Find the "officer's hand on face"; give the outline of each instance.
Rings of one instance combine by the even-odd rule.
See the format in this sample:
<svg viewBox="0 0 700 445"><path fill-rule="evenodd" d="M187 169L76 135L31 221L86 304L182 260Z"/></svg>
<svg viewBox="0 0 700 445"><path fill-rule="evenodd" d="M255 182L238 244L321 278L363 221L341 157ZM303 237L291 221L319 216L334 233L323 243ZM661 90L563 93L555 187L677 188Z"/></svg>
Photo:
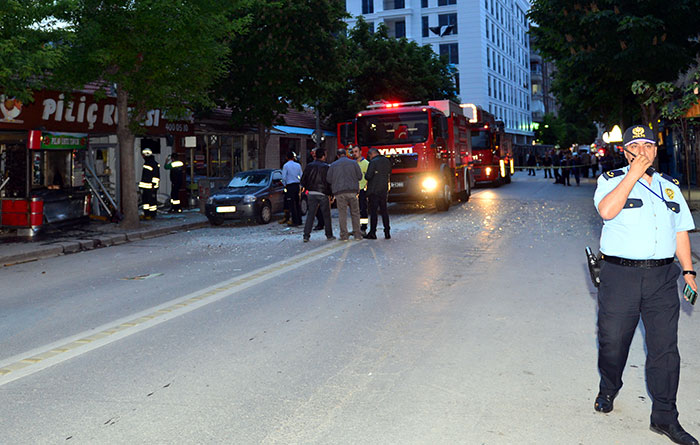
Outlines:
<svg viewBox="0 0 700 445"><path fill-rule="evenodd" d="M695 276L694 276L690 274L687 274L683 276L686 284L688 284L693 290L697 292L697 286Z"/></svg>
<svg viewBox="0 0 700 445"><path fill-rule="evenodd" d="M643 154L640 153L634 158L630 162L630 167L629 174L633 177L637 179L641 178L649 167L652 166L652 161Z"/></svg>

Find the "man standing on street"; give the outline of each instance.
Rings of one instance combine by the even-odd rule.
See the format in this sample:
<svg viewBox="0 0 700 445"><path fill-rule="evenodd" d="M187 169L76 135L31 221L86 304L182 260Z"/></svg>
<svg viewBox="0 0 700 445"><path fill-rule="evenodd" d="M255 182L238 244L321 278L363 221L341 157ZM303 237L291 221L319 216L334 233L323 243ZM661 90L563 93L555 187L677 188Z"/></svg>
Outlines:
<svg viewBox="0 0 700 445"><path fill-rule="evenodd" d="M327 181L327 174L329 166L326 162L326 158L325 149L317 148L315 155L315 160L307 165L301 178L301 184L308 192L307 198L308 202L308 209L304 228L303 241L308 243L313 226L316 213L319 208L324 219L323 220L327 240L335 239L332 232L329 197L330 193L330 186Z"/></svg>
<svg viewBox="0 0 700 445"><path fill-rule="evenodd" d="M288 224L293 226L297 226L301 225L300 192L300 179L302 175L301 165L295 161L295 153L290 151L287 155L287 162L283 165L282 172L282 180L285 187L285 201L288 205L289 210L291 214L291 220Z"/></svg>
<svg viewBox="0 0 700 445"><path fill-rule="evenodd" d="M381 211L385 239L391 239L389 217L387 207L387 201L391 168L391 161L386 157L380 155L378 150L374 147L369 149L368 154L370 161L365 177L367 180L367 190L369 202L370 224L370 229L365 238L370 239L377 239L376 234L378 219L377 210Z"/></svg>
<svg viewBox="0 0 700 445"><path fill-rule="evenodd" d="M142 198L143 218L147 220L154 219L157 214L157 196L160 180L160 166L156 160L150 147L142 149L142 156L144 160L144 164L142 170L141 180L138 185L142 193Z"/></svg>
<svg viewBox="0 0 700 445"><path fill-rule="evenodd" d="M678 323L680 306L677 284L680 269L674 262L674 256L678 257L683 273L684 283L697 291L688 231L694 229L693 219L676 180L648 169L652 165L657 153L656 137L648 126L636 125L627 129L623 137L623 144L633 154L625 153L630 166L606 172L599 177L594 199L595 205L604 222L600 242L601 257L600 284L598 299L598 327L600 387L594 406L596 411L607 413L613 411L613 402L622 385L622 376L632 339L641 315L644 326L647 355L645 369L647 386L652 399L651 430L665 435L678 444L697 445L698 441L679 425L676 399L679 381L680 359L677 344Z"/></svg>
<svg viewBox="0 0 700 445"><path fill-rule="evenodd" d="M366 231L368 222L367 197L367 181L365 177L369 163L369 161L362 156L360 147L351 145L352 155L360 167L362 175L359 185L360 188L358 198L360 213L360 219L361 229L363 233Z"/></svg>
<svg viewBox="0 0 700 445"><path fill-rule="evenodd" d="M178 154L173 152L167 161L166 159L165 169L170 171L171 191L170 208L169 212L174 213L178 213L182 212L181 202L179 194L183 183L184 163L178 159Z"/></svg>
<svg viewBox="0 0 700 445"><path fill-rule="evenodd" d="M347 157L347 153L345 149L338 149L337 153L338 159L331 164L327 176L327 180L331 184L332 192L335 197L339 214L340 239L345 241L349 239L349 235L347 227L347 209L350 209L352 224L353 235L356 240L362 239L362 234L360 228L360 219L358 198L359 186L359 182L362 177L362 173L358 163Z"/></svg>

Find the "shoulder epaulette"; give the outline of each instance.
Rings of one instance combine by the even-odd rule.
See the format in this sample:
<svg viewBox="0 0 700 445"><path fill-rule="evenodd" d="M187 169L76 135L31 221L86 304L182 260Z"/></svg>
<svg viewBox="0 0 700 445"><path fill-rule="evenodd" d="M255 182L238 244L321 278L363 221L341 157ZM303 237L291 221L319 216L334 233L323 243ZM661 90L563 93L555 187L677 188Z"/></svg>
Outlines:
<svg viewBox="0 0 700 445"><path fill-rule="evenodd" d="M604 176L606 180L625 174L625 171L622 169L616 169L618 170L614 170L608 171L603 173L602 176Z"/></svg>
<svg viewBox="0 0 700 445"><path fill-rule="evenodd" d="M668 175L663 173L659 173L660 177L672 183L677 186L680 186L680 182L676 179Z"/></svg>

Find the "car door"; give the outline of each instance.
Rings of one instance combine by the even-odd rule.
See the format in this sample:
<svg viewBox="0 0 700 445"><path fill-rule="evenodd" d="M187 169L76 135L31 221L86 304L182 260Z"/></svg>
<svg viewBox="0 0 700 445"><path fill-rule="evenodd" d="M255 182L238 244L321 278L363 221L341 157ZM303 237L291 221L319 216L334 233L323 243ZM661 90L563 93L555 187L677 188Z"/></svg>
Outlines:
<svg viewBox="0 0 700 445"><path fill-rule="evenodd" d="M284 207L284 186L282 182L282 174L280 170L276 170L272 172L270 191L270 200L272 208L272 213L277 213L282 211Z"/></svg>

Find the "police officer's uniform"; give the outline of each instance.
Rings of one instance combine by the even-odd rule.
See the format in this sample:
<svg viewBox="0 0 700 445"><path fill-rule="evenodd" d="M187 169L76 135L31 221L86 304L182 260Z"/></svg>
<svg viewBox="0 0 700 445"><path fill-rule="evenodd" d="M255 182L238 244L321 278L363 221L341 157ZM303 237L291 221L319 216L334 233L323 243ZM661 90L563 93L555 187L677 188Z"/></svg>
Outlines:
<svg viewBox="0 0 700 445"><path fill-rule="evenodd" d="M157 196L160 180L160 166L152 154L151 149L145 149L141 151L144 158L141 180L138 185L142 192L142 207L145 218L150 219L154 218L157 213Z"/></svg>
<svg viewBox="0 0 700 445"><path fill-rule="evenodd" d="M673 261L676 251L676 233L694 229L694 222L676 179L654 172L650 186L643 177L634 185L623 208L616 217L604 222L600 242L602 256L598 302L598 322L600 394L614 398L622 385L622 376L631 343L640 315L645 326L647 351L646 370L647 385L653 401L651 420L652 424L677 424L676 394L678 388L680 359L677 347L677 330L680 306L677 283L681 268ZM594 199L596 209L604 197L618 186L629 170L629 166L622 169L605 172L599 177Z"/></svg>

